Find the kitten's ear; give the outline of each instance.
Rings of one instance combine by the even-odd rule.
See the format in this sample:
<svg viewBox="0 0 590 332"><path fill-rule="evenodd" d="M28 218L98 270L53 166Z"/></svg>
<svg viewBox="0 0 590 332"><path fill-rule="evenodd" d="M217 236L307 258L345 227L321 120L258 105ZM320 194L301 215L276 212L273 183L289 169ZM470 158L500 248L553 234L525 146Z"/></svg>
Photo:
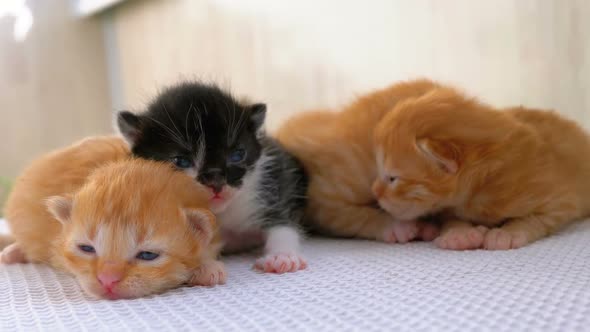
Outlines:
<svg viewBox="0 0 590 332"><path fill-rule="evenodd" d="M184 209L183 211L188 221L198 235L200 241L204 244L209 244L213 237L214 230L216 219L212 212L208 210L204 209Z"/></svg>
<svg viewBox="0 0 590 332"><path fill-rule="evenodd" d="M119 131L130 145L134 145L137 141L141 133L141 116L140 116L128 111L120 111L117 115L117 126Z"/></svg>
<svg viewBox="0 0 590 332"><path fill-rule="evenodd" d="M266 104L261 103L257 103L250 106L249 105L251 117L250 115L250 117L255 129L256 130L260 129L264 123L266 115L266 111L267 107Z"/></svg>
<svg viewBox="0 0 590 332"><path fill-rule="evenodd" d="M458 170L459 164L459 150L452 142L442 142L432 139L425 138L417 140L416 144L419 150L429 159L435 163L445 171L454 175Z"/></svg>
<svg viewBox="0 0 590 332"><path fill-rule="evenodd" d="M73 201L71 197L53 196L46 199L45 203L49 211L57 220L63 224L65 224L69 222L71 218L71 213L73 205Z"/></svg>

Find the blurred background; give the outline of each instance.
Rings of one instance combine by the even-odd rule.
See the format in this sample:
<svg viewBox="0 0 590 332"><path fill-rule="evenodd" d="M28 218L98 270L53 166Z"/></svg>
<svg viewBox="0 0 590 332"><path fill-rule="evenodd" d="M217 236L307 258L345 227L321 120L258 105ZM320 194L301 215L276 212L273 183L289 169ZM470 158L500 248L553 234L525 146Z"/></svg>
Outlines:
<svg viewBox="0 0 590 332"><path fill-rule="evenodd" d="M397 81L425 76L456 84L487 102L500 106L517 104L554 109L590 128L590 0L504 0L484 1L462 0L306 0L290 1L268 0L0 0L0 204L14 178L25 165L37 155L85 136L112 132L112 113L122 109L140 110L161 86L183 79L215 80L239 95L247 95L270 105L267 127L271 130L292 114L310 108L325 107L336 108L358 95Z"/></svg>

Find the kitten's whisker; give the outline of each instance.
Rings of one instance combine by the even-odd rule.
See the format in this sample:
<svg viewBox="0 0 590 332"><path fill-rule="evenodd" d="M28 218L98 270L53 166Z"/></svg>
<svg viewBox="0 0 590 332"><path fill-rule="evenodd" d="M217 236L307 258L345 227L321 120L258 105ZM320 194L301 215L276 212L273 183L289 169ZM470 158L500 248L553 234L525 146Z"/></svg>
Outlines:
<svg viewBox="0 0 590 332"><path fill-rule="evenodd" d="M200 112L197 116L199 126L201 133L204 133L204 130L202 124L201 116ZM208 112L205 104L202 101L202 103L204 110L205 114L209 113Z"/></svg>
<svg viewBox="0 0 590 332"><path fill-rule="evenodd" d="M185 129L186 137L189 143L192 143L192 139L190 135L189 136L188 127L188 122L189 116L192 110L193 105L192 101L187 112L187 114L185 120Z"/></svg>
<svg viewBox="0 0 590 332"><path fill-rule="evenodd" d="M195 114L192 118L194 126L193 135L196 133L199 128L201 128L200 121L200 116L198 108L192 104L190 105L194 108ZM199 124L197 124L197 119L199 120ZM201 137L202 135L203 134L201 130Z"/></svg>
<svg viewBox="0 0 590 332"><path fill-rule="evenodd" d="M232 132L232 137L231 142L233 143L237 138L238 133L245 122L244 118L246 112L240 112L240 117L239 115L238 121L236 125L233 129Z"/></svg>
<svg viewBox="0 0 590 332"><path fill-rule="evenodd" d="M231 126L233 125L235 114L235 112L228 112L231 116L232 117L227 116L225 119L227 127L226 136L226 142L229 146L230 140L230 136ZM225 106L229 111L229 106L226 100L224 98L223 102L225 105Z"/></svg>
<svg viewBox="0 0 590 332"><path fill-rule="evenodd" d="M164 129L171 135L175 138L177 138L177 134L173 131L167 126L163 123L159 121L154 118L148 118L158 124Z"/></svg>
<svg viewBox="0 0 590 332"><path fill-rule="evenodd" d="M232 127L228 127L228 145L232 143L235 139L234 136L236 135L232 135L233 129L236 124L235 121L236 110L235 107L235 102L232 106L232 113L231 111L232 117ZM229 110L229 107L228 108Z"/></svg>
<svg viewBox="0 0 590 332"><path fill-rule="evenodd" d="M182 134L178 128L175 123L175 121L173 121L170 115L168 110L167 109L165 104L162 104L164 110L166 114L170 120L172 124L176 130L176 131L180 138L181 136L182 138Z"/></svg>
<svg viewBox="0 0 590 332"><path fill-rule="evenodd" d="M189 147L186 142L173 131L167 126L163 123L159 121L154 118L148 118L158 124L170 134L170 137L167 138L172 138L175 142L187 149L190 149L190 145Z"/></svg>

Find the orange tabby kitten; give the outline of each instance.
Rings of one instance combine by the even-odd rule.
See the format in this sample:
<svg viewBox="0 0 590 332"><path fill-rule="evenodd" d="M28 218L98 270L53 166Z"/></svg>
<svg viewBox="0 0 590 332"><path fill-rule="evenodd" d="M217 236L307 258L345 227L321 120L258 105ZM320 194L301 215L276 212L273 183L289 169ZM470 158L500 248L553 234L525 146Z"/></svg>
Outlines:
<svg viewBox="0 0 590 332"><path fill-rule="evenodd" d="M276 134L278 139L290 153L294 154L303 164L309 177L307 216L319 230L332 235L373 239L389 242L406 242L419 236L429 241L437 235L437 229L430 225L419 229L416 223L409 222L403 223L398 222L389 214L378 207L371 189L371 185L377 176L376 159L373 138L373 131L387 112L401 100L421 95L436 87L435 83L424 80L398 84L360 98L341 112L318 111L301 114L288 121Z"/></svg>
<svg viewBox="0 0 590 332"><path fill-rule="evenodd" d="M219 249L214 216L206 209L209 194L189 177L161 163L130 159L128 147L122 139L114 137L89 138L72 146L51 153L34 162L18 179L6 205L5 214L16 242L5 248L0 255L1 263L45 263L73 274L85 291L92 295L109 299L138 297L176 287L183 283L209 285L225 282L224 266L216 260Z"/></svg>
<svg viewBox="0 0 590 332"><path fill-rule="evenodd" d="M480 248L495 250L518 248L544 237L573 221L590 215L590 137L576 124L551 112L517 107L501 111L470 98L449 87L442 86L414 98L409 98L398 104L387 114L377 128L375 137L379 157L380 175L373 186L382 208L403 219L411 219L426 214L441 211L444 222L441 235L434 241L442 248L462 250Z"/></svg>

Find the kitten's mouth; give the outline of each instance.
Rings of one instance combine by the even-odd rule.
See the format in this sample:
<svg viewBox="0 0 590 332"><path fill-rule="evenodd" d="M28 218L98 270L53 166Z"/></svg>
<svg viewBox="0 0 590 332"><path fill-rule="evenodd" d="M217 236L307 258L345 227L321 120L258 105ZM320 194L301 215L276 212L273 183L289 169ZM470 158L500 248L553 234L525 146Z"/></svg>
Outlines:
<svg viewBox="0 0 590 332"><path fill-rule="evenodd" d="M110 288L99 286L92 286L90 287L83 287L86 291L87 293L100 299L116 300L119 299L128 298L121 292L114 291L112 288Z"/></svg>
<svg viewBox="0 0 590 332"><path fill-rule="evenodd" d="M221 190L210 187L209 186L210 200L213 201L222 201L230 199L232 195L232 190L226 185L221 188Z"/></svg>
<svg viewBox="0 0 590 332"><path fill-rule="evenodd" d="M210 206L213 212L216 213L222 212L227 207L229 203L232 199L234 197L235 191L234 189L228 186L224 186L221 191L217 191L210 189L210 195L209 200Z"/></svg>
<svg viewBox="0 0 590 332"><path fill-rule="evenodd" d="M114 286L110 286L112 287L102 287L102 297L110 300L114 300L124 298L123 294L119 292L114 290Z"/></svg>
<svg viewBox="0 0 590 332"><path fill-rule="evenodd" d="M228 197L221 192L214 193L216 192L211 192L211 195L210 200L213 201L223 201Z"/></svg>
<svg viewBox="0 0 590 332"><path fill-rule="evenodd" d="M399 207L395 208L379 201L380 207L391 215L395 218L401 221L404 220L414 220L420 217L422 214L415 209L411 207L407 207L401 208Z"/></svg>
<svg viewBox="0 0 590 332"><path fill-rule="evenodd" d="M113 291L109 289L102 295L106 298L110 300L115 300L120 298L120 296L113 292Z"/></svg>

